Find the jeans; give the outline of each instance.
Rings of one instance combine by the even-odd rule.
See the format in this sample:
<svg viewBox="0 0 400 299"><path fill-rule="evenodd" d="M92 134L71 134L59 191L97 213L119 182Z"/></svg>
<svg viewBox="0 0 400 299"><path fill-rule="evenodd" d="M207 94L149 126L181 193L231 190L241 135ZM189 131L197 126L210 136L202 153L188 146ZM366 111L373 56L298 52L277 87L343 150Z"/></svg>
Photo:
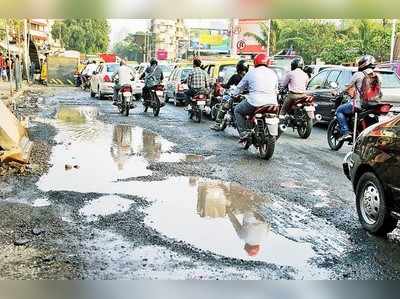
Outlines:
<svg viewBox="0 0 400 299"><path fill-rule="evenodd" d="M122 87L118 84L114 84L113 89L113 102L116 103L117 103L118 99L118 93L121 88Z"/></svg>
<svg viewBox="0 0 400 299"><path fill-rule="evenodd" d="M258 108L251 105L246 101L248 100L243 100L241 103L236 106L234 111L236 122L237 127L239 134L243 134L247 129L246 120L246 116L252 114Z"/></svg>
<svg viewBox="0 0 400 299"><path fill-rule="evenodd" d="M152 87L144 86L142 90L142 95L144 102L149 103L151 102L151 93L150 95L151 90L155 87L154 86Z"/></svg>
<svg viewBox="0 0 400 299"><path fill-rule="evenodd" d="M349 133L349 129L348 125L347 116L352 114L353 112L353 104L350 102L349 102L339 106L336 111L336 115L339 125L342 136Z"/></svg>

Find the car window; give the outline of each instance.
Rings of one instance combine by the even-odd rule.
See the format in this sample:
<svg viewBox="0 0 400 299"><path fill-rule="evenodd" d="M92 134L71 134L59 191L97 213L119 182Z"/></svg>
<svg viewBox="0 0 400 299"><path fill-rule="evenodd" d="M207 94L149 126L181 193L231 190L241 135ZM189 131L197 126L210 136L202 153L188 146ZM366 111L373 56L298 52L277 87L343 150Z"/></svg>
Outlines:
<svg viewBox="0 0 400 299"><path fill-rule="evenodd" d="M220 74L223 73L223 83L226 84L232 76L233 75L236 73L236 65L225 65L221 66L219 71L218 78Z"/></svg>
<svg viewBox="0 0 400 299"><path fill-rule="evenodd" d="M379 73L379 74L381 81L381 87L384 88L400 88L400 80L398 76L394 73L389 73L383 72Z"/></svg>
<svg viewBox="0 0 400 299"><path fill-rule="evenodd" d="M113 73L117 71L118 71L118 70L120 66L119 64L107 64L107 72L109 73Z"/></svg>
<svg viewBox="0 0 400 299"><path fill-rule="evenodd" d="M180 74L181 69L177 68L176 70L175 68L175 72L174 75L172 79L175 81L179 79L177 78L181 75Z"/></svg>
<svg viewBox="0 0 400 299"><path fill-rule="evenodd" d="M324 85L324 88L328 89L331 88L330 85L331 82L336 82L338 77L340 73L340 71L338 70L333 70L329 71L329 76L328 74L327 79Z"/></svg>
<svg viewBox="0 0 400 299"><path fill-rule="evenodd" d="M192 69L183 69L181 73L181 80L187 80L187 79L189 75L192 71Z"/></svg>
<svg viewBox="0 0 400 299"><path fill-rule="evenodd" d="M327 76L329 72L327 71L323 71L319 73L316 76L311 79L308 85L307 89L313 90L321 88L326 80Z"/></svg>
<svg viewBox="0 0 400 299"><path fill-rule="evenodd" d="M337 80L337 81L339 88L340 89L344 89L346 85L350 83L351 79L351 73L348 71L341 71L341 72Z"/></svg>

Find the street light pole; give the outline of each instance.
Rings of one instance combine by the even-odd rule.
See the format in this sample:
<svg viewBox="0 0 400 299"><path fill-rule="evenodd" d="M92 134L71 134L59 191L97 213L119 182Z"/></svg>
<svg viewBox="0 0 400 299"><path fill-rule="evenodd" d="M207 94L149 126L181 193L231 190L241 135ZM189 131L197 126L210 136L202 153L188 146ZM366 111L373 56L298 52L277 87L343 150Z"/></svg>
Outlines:
<svg viewBox="0 0 400 299"><path fill-rule="evenodd" d="M391 44L390 61L391 62L393 62L394 58L394 50L396 38L396 27L397 19L393 19L392 22L392 27Z"/></svg>

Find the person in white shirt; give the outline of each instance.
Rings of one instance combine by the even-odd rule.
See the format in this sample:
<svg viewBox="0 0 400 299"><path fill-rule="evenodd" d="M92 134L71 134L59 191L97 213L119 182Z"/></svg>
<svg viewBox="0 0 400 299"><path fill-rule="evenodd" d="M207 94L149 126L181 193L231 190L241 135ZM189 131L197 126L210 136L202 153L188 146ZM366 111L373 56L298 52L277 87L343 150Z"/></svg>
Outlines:
<svg viewBox="0 0 400 299"><path fill-rule="evenodd" d="M93 74L97 68L96 61L91 61L93 62L88 62L88 63L84 69L83 70L81 74L81 80L82 84L84 84L90 80L90 78Z"/></svg>
<svg viewBox="0 0 400 299"><path fill-rule="evenodd" d="M117 103L118 96L118 92L122 86L127 85L131 85L131 82L134 77L134 73L132 69L131 68L127 66L126 62L123 60L121 60L119 69L113 73L112 78L113 82L117 76L118 78L118 84L114 84L113 104Z"/></svg>
<svg viewBox="0 0 400 299"><path fill-rule="evenodd" d="M275 72L268 67L271 61L266 54L258 54L254 59L254 68L247 72L247 73L240 82L233 94L235 97L245 90L249 92L246 96L246 100L237 105L234 112L236 120L237 128L241 138L245 138L248 133L246 130L246 116L252 114L259 107L266 105L278 105L277 101L278 83L278 78Z"/></svg>

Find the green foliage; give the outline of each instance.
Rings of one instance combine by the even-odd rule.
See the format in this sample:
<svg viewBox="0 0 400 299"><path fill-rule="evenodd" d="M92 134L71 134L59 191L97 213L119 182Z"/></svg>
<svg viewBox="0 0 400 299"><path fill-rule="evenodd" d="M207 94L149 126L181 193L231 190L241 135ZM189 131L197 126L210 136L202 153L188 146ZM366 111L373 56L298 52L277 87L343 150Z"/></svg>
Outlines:
<svg viewBox="0 0 400 299"><path fill-rule="evenodd" d="M51 33L53 39L58 39L66 49L79 51L83 53L94 54L107 51L109 43L109 37L110 27L106 19L66 19L62 21L58 21L52 26Z"/></svg>
<svg viewBox="0 0 400 299"><path fill-rule="evenodd" d="M135 61L141 61L143 56L143 52L142 49L138 43L136 42L135 37L133 34L128 34L128 36L114 45L114 51L118 56L128 60Z"/></svg>

